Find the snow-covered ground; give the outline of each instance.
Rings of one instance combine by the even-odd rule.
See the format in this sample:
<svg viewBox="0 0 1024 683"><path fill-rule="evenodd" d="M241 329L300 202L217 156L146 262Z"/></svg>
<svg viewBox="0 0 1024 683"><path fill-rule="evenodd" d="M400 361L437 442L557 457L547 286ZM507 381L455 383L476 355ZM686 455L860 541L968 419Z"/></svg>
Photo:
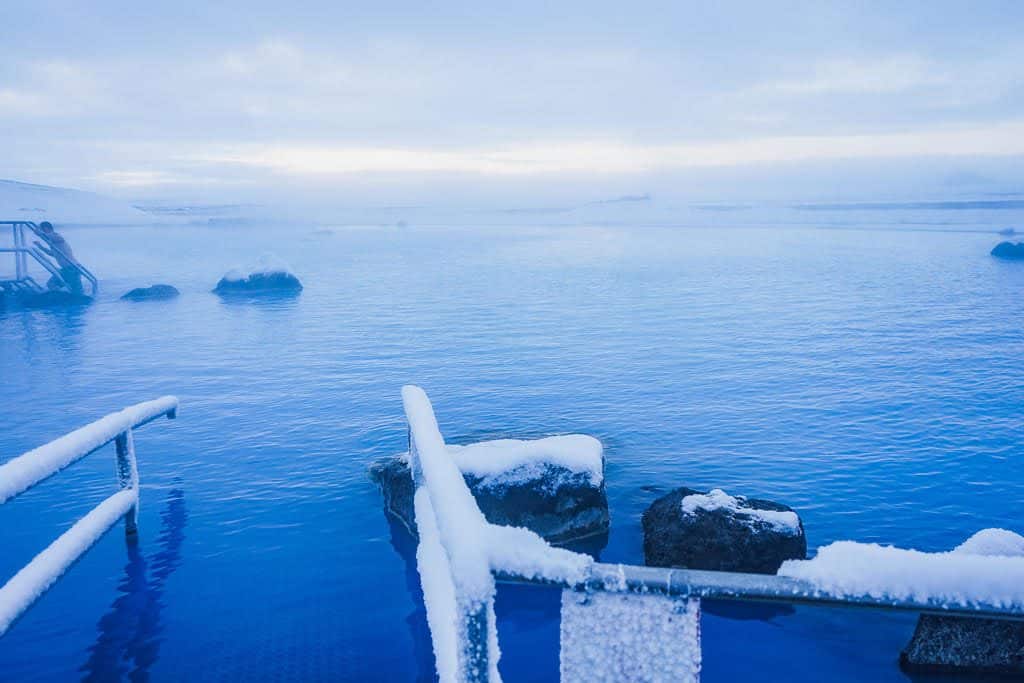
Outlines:
<svg viewBox="0 0 1024 683"><path fill-rule="evenodd" d="M87 192L65 188L31 184L8 180L0 180L0 220L50 221L59 227L63 225L97 224L112 225L136 225L168 222L174 218L159 218L135 208L127 202Z"/></svg>

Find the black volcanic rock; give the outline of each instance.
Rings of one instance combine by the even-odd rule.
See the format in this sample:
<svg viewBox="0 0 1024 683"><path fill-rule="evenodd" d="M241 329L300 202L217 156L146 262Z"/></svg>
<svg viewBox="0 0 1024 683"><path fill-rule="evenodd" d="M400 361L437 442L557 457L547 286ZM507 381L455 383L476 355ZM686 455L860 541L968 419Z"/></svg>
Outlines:
<svg viewBox="0 0 1024 683"><path fill-rule="evenodd" d="M17 303L24 308L40 309L45 308L55 308L86 305L92 303L93 298L80 294L76 294L63 290L50 290L45 292L35 293L20 293L17 297Z"/></svg>
<svg viewBox="0 0 1024 683"><path fill-rule="evenodd" d="M900 654L900 667L906 671L913 673L975 674L1007 676L1017 680L1024 678L1024 622L995 619L962 618L922 613L911 640Z"/></svg>
<svg viewBox="0 0 1024 683"><path fill-rule="evenodd" d="M528 476L502 477L496 482L467 474L463 476L488 522L501 525L527 527L550 542L563 543L607 532L609 525L608 505L603 480L600 486L593 485L588 474L572 471L564 467L545 463L539 473L531 469ZM370 475L380 486L387 510L399 518L414 536L416 528L413 507L414 486L406 457L399 455L380 459L370 466Z"/></svg>
<svg viewBox="0 0 1024 683"><path fill-rule="evenodd" d="M161 300L165 300L177 297L180 293L175 287L164 284L158 284L143 288L135 288L124 294L121 298L123 300L138 301Z"/></svg>
<svg viewBox="0 0 1024 683"><path fill-rule="evenodd" d="M301 282L292 273L282 272L261 272L249 274L246 278L240 279L225 277L220 280L213 291L221 295L231 295L236 294L249 295L272 294L298 294L303 288Z"/></svg>
<svg viewBox="0 0 1024 683"><path fill-rule="evenodd" d="M785 559L806 559L806 536L798 516L795 527L771 523L770 513L793 512L791 508L771 501L736 496L735 500L742 506L738 508L720 507L708 509L700 508L684 511L682 503L686 496L708 494L682 487L654 501L642 515L645 563L650 566L675 567L706 570L775 574ZM758 515L759 510L770 514Z"/></svg>
<svg viewBox="0 0 1024 683"><path fill-rule="evenodd" d="M1005 241L998 244L991 250L991 255L995 257L1007 260L1024 260L1024 242L1013 243L1008 241Z"/></svg>

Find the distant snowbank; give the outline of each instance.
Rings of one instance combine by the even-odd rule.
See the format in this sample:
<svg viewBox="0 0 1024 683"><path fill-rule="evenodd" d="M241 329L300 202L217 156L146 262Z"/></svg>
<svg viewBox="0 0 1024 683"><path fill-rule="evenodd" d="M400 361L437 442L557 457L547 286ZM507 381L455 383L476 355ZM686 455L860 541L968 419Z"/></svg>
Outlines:
<svg viewBox="0 0 1024 683"><path fill-rule="evenodd" d="M535 478L542 474L541 469L547 464L563 467L575 473L586 474L593 486L600 486L603 480L603 449L600 441L590 436L578 434L573 434L530 440L504 439L481 442L463 446L446 445L448 452L462 473L489 480L489 483L509 483L511 479Z"/></svg>
<svg viewBox="0 0 1024 683"><path fill-rule="evenodd" d="M139 210L127 203L113 198L73 189L30 184L9 180L0 180L0 220L50 221L59 227L63 225L99 224L108 225L144 225L156 223L175 222L174 218L159 218Z"/></svg>
<svg viewBox="0 0 1024 683"><path fill-rule="evenodd" d="M1007 608L1024 608L1024 537L998 528L977 533L953 551L935 553L841 540L819 549L817 556L810 560L791 560L784 563L777 574L810 581L820 589L844 595L961 604L981 603Z"/></svg>

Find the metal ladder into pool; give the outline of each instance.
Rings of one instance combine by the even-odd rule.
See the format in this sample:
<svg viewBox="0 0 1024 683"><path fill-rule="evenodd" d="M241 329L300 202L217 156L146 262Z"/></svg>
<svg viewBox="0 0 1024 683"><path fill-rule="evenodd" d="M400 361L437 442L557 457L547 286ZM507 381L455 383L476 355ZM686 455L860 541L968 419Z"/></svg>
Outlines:
<svg viewBox="0 0 1024 683"><path fill-rule="evenodd" d="M30 244L30 234L45 242L45 238L40 232L36 223L27 221L0 221L0 230L5 226L11 228L12 246L0 246L0 253L9 253L14 255L15 274L13 278L0 276L0 293L21 294L38 294L47 291L47 287L38 283L29 273L29 257L45 269L62 286L70 288L61 272L61 266L51 257L35 245ZM98 290L98 281L90 271L78 262L69 262L67 267L74 269L90 286L90 296L95 297Z"/></svg>
<svg viewBox="0 0 1024 683"><path fill-rule="evenodd" d="M700 601L704 599L897 610L953 617L1024 621L1024 610L1018 605L972 600L968 594L948 603L923 597L844 593L806 580L782 576L606 564L550 546L536 535L532 541L519 530L487 523L446 447L429 400L421 388L407 385L402 392L409 433L409 456L415 491L415 518L419 541L416 557L439 678L444 683L494 683L501 680L496 661L500 654L494 605L496 581L562 589L560 660L562 683L631 680L699 681L701 664ZM514 543L526 544L525 553L487 551L487 545L508 546ZM554 570L540 573L531 555L550 562ZM582 638L572 625L583 622L588 626ZM963 576L964 586L967 590L971 576Z"/></svg>
<svg viewBox="0 0 1024 683"><path fill-rule="evenodd" d="M75 462L113 442L116 450L116 470L119 490L98 505L35 557L0 588L0 638L15 621L119 520L124 518L126 534L129 538L137 534L137 510L139 499L139 480L133 436L134 430L163 416L175 419L179 401L171 395L131 406L94 422L0 465L0 505L6 503Z"/></svg>

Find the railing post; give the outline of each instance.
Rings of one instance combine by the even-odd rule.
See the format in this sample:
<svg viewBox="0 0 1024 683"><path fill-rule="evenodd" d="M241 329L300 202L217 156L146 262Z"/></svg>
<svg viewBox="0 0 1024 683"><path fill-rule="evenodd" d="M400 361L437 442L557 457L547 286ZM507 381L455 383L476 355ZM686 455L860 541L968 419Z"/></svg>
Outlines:
<svg viewBox="0 0 1024 683"><path fill-rule="evenodd" d="M15 259L16 273L16 279L20 281L25 278L25 269L24 256L23 252L16 251L14 255ZM12 227L12 233L15 249L20 249L24 247L24 236L22 226L16 223Z"/></svg>
<svg viewBox="0 0 1024 683"><path fill-rule="evenodd" d="M136 501L125 515L125 526L126 536L134 536L137 532L137 520L139 479L134 445L133 430L129 428L117 436L115 440L117 459L116 465L119 488L123 490L130 489L135 491Z"/></svg>
<svg viewBox="0 0 1024 683"><path fill-rule="evenodd" d="M457 599L461 620L460 625L464 632L463 642L464 646L460 654L460 664L464 678L467 683L486 683L490 682L489 655L489 615L491 606L487 603L479 604L466 604L465 600Z"/></svg>

